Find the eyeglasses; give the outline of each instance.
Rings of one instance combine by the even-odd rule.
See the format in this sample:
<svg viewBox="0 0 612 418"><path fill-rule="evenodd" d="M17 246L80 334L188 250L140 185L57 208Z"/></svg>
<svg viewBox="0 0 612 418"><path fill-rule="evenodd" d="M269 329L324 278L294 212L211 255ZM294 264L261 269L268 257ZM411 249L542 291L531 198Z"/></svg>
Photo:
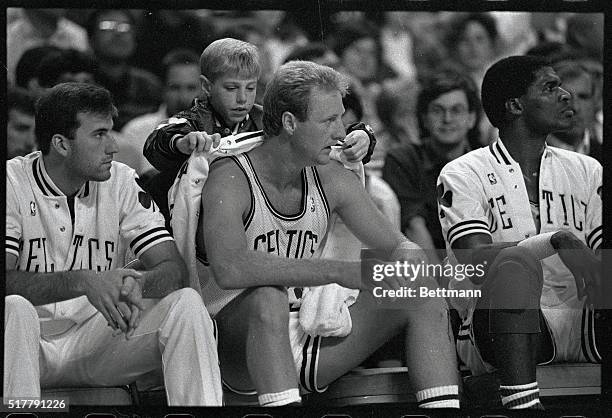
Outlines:
<svg viewBox="0 0 612 418"><path fill-rule="evenodd" d="M109 20L99 21L98 28L103 31L114 31L122 33L126 33L132 31L132 26L130 23L113 21Z"/></svg>
<svg viewBox="0 0 612 418"><path fill-rule="evenodd" d="M456 118L464 116L469 112L468 108L462 105L458 105L447 108L438 105L434 105L428 109L428 113L432 116L437 118L441 118L445 116L447 112L449 113L452 118Z"/></svg>

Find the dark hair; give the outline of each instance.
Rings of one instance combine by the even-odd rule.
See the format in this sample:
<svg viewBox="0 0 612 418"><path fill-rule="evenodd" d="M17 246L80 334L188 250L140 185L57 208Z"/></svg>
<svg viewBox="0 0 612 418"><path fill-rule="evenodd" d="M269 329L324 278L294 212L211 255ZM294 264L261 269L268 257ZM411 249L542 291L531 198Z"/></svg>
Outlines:
<svg viewBox="0 0 612 418"><path fill-rule="evenodd" d="M333 50L340 58L343 52L354 43L360 39L369 38L373 39L378 43L379 34L377 28L368 21L361 21L358 23L354 22L341 25L337 30L336 33L331 35L333 40Z"/></svg>
<svg viewBox="0 0 612 418"><path fill-rule="evenodd" d="M110 12L120 12L126 15L130 19L130 24L135 25L136 22L134 16L128 9L96 9L90 13L85 24L85 28L87 32L89 37L92 37L95 32L96 34L99 17L104 14Z"/></svg>
<svg viewBox="0 0 612 418"><path fill-rule="evenodd" d="M363 117L363 108L361 98L351 84L350 84L346 94L342 100L345 111L353 111L357 120L360 121Z"/></svg>
<svg viewBox="0 0 612 418"><path fill-rule="evenodd" d="M46 91L36 104L35 123L35 133L38 146L44 155L49 152L51 140L54 135L60 134L72 139L79 124L77 117L77 113L91 113L105 115L117 116L117 109L113 104L110 92L104 88L90 83L61 83Z"/></svg>
<svg viewBox="0 0 612 418"><path fill-rule="evenodd" d="M495 19L489 14L485 13L470 13L466 15L461 15L451 22L450 28L447 34L446 43L452 52L463 37L464 32L469 23L474 22L479 23L484 28L488 35L490 40L494 43L498 40L498 32Z"/></svg>
<svg viewBox="0 0 612 418"><path fill-rule="evenodd" d="M67 49L47 54L41 61L37 70L37 76L41 87L51 87L58 83L61 75L68 73L77 73L84 72L92 74L95 78L98 68L98 64L96 59L93 55L74 49Z"/></svg>
<svg viewBox="0 0 612 418"><path fill-rule="evenodd" d="M307 44L302 46L298 46L291 50L288 56L284 59L283 63L296 60L312 61L317 58L323 57L328 51L333 52L326 45L320 42L311 42Z"/></svg>
<svg viewBox="0 0 612 418"><path fill-rule="evenodd" d="M9 111L13 109L17 110L23 113L30 115L34 115L35 111L35 98L30 92L25 89L18 87L9 88L7 92L7 110Z"/></svg>
<svg viewBox="0 0 612 418"><path fill-rule="evenodd" d="M416 109L421 136L425 137L429 135L424 123L424 117L428 111L428 107L430 103L442 95L456 90L460 90L464 92L467 99L469 111L476 113L476 122L471 130L467 134L470 143L478 143L480 138L479 121L481 117L481 104L478 95L478 91L476 86L472 79L457 72L452 70L446 70L436 74L425 80L418 95Z"/></svg>
<svg viewBox="0 0 612 418"><path fill-rule="evenodd" d="M20 58L17 64L15 72L15 81L17 86L24 88L28 88L28 82L32 79L37 77L38 66L41 62L49 53L62 51L61 49L54 46L47 45L32 48L25 51Z"/></svg>
<svg viewBox="0 0 612 418"><path fill-rule="evenodd" d="M522 56L512 56L498 61L491 66L486 72L482 83L481 96L483 108L492 125L498 128L505 124L506 118L506 102L512 98L517 98L525 94L529 86L535 81L537 72L542 68L550 65L546 59L536 56L524 55Z"/></svg>
<svg viewBox="0 0 612 418"><path fill-rule="evenodd" d="M190 49L182 48L176 48L171 50L162 58L162 62L164 77L167 78L169 69L176 65L197 65L199 70L199 65L200 55L194 51Z"/></svg>

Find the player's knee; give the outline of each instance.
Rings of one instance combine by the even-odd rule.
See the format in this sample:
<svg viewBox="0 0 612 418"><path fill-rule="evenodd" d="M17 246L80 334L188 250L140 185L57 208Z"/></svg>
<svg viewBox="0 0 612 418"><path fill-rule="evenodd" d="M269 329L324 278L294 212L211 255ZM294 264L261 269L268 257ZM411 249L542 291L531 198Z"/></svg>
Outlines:
<svg viewBox="0 0 612 418"><path fill-rule="evenodd" d="M18 295L10 295L5 297L5 321L7 322L15 320L25 323L37 323L34 328L38 329L38 315L34 306L32 303L23 297Z"/></svg>
<svg viewBox="0 0 612 418"><path fill-rule="evenodd" d="M173 292L176 296L177 300L176 304L186 311L193 313L200 309L204 308L203 300L198 292L192 288L188 287L175 290L177 291Z"/></svg>
<svg viewBox="0 0 612 418"><path fill-rule="evenodd" d="M449 307L444 298L432 297L427 300L420 308L419 310L424 320L438 324L443 322L445 323L449 321Z"/></svg>
<svg viewBox="0 0 612 418"><path fill-rule="evenodd" d="M522 309L538 309L543 283L543 274L540 262L531 255L524 247L509 247L502 250L496 258L488 273L486 288L492 303L491 308Z"/></svg>
<svg viewBox="0 0 612 418"><path fill-rule="evenodd" d="M284 331L288 331L289 311L289 304L286 289L278 287L265 286L253 289L249 297L250 310L251 312L250 320L267 330Z"/></svg>

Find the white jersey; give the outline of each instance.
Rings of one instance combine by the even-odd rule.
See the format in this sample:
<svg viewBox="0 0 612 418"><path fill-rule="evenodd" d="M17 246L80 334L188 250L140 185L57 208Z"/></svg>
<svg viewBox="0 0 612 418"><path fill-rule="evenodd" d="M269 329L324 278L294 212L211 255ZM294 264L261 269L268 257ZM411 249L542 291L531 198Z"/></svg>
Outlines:
<svg viewBox="0 0 612 418"><path fill-rule="evenodd" d="M593 158L573 152L547 146L542 156L539 177L539 232L532 216L529 199L520 166L512 158L500 139L488 146L475 150L448 163L441 172L437 182L439 216L449 255L452 262L453 256L451 246L459 238L476 233L491 235L493 242L518 241L537 234L565 229L573 233L592 249L600 248L602 240L602 166ZM579 308L575 283L571 273L556 254L543 260L544 286L541 301L543 309L561 308ZM467 309L473 308L475 301L456 299L452 301L463 315ZM457 281L452 279L451 284L454 288L465 288L471 285L470 280Z"/></svg>
<svg viewBox="0 0 612 418"><path fill-rule="evenodd" d="M125 264L127 249L137 257L153 246L164 241L173 240L164 226L164 218L151 199L136 182L137 176L134 170L121 163L112 162L110 179L103 182L87 181L74 197L74 210L72 216L69 200L53 182L46 171L41 153L35 152L23 157L17 157L7 162L6 233L6 252L18 256L18 270L32 272L48 272L84 269L102 271L120 268ZM37 307L40 318L80 323L95 313L96 309L83 297Z"/></svg>
<svg viewBox="0 0 612 418"><path fill-rule="evenodd" d="M302 172L302 194L300 212L289 215L281 213L275 209L267 197L247 153L236 156L228 157L233 159L245 174L249 185L251 200L250 210L244 222L245 233L248 247L252 250L272 254L281 257L301 259L310 258L314 256L326 232L329 215L329 206L319 179L316 167L306 167ZM230 290L224 290L219 288L213 278L202 289L202 293L205 304L212 316L216 315L224 306L241 293L242 289ZM289 303L297 302L301 293L289 289Z"/></svg>

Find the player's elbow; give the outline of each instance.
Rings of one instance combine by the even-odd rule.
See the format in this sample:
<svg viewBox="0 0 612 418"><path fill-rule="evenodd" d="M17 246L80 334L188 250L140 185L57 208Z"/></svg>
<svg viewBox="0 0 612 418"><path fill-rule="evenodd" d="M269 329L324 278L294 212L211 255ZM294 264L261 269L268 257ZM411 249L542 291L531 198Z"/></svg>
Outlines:
<svg viewBox="0 0 612 418"><path fill-rule="evenodd" d="M244 288L244 280L247 274L247 269L242 266L246 264L241 261L242 259L239 254L236 254L232 252L232 254L227 254L223 256L210 258L210 265L212 269L216 283L220 288L225 290L230 289Z"/></svg>

